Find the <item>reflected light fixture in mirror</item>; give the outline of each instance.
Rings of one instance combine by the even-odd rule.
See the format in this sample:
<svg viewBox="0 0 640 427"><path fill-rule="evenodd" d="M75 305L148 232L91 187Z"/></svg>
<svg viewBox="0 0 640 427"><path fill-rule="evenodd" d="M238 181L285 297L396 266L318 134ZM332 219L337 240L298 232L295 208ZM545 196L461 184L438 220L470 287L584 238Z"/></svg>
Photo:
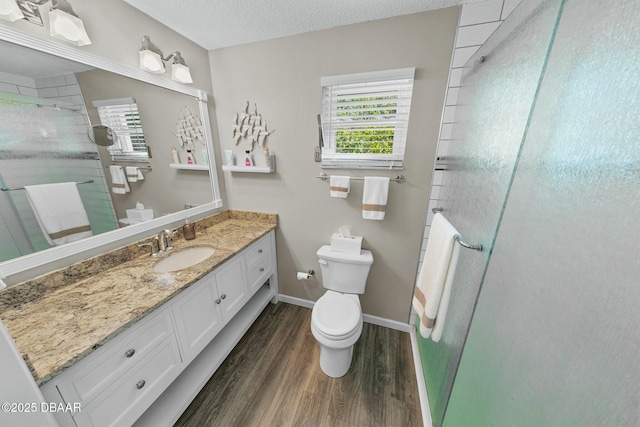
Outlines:
<svg viewBox="0 0 640 427"><path fill-rule="evenodd" d="M151 42L149 37L145 35L142 40L142 46L139 52L140 65L140 69L155 74L160 74L166 71L164 62L173 58L173 62L171 68L172 74L171 79L180 83L193 83L189 68L186 64L180 52L176 51L164 58L161 50Z"/></svg>
<svg viewBox="0 0 640 427"><path fill-rule="evenodd" d="M13 22L20 19L24 19L24 16L15 0L0 0L0 18Z"/></svg>

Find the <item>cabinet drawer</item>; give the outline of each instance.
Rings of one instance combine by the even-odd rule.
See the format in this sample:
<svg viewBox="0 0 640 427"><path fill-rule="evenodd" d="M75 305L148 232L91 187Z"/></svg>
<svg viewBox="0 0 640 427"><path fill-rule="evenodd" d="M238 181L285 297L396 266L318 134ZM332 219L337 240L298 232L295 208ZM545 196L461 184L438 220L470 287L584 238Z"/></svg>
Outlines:
<svg viewBox="0 0 640 427"><path fill-rule="evenodd" d="M271 254L271 243L270 234L268 234L261 238L246 249L245 254L247 262L247 267L250 269L260 262L263 257Z"/></svg>
<svg viewBox="0 0 640 427"><path fill-rule="evenodd" d="M74 418L78 426L131 425L153 402L177 376L180 370L180 357L175 336L171 335L149 354L87 405L82 407L82 411L76 414Z"/></svg>
<svg viewBox="0 0 640 427"><path fill-rule="evenodd" d="M262 285L272 273L272 262L271 251L268 251L267 255L260 258L254 266L249 268L249 272L248 273L250 290L253 291Z"/></svg>
<svg viewBox="0 0 640 427"><path fill-rule="evenodd" d="M170 313L165 310L142 324L134 326L132 330L125 332L125 336L107 347L100 349L74 367L73 373L58 385L58 389L66 402L79 402L84 404L92 399L119 376L146 356L156 346L170 335L173 331Z"/></svg>

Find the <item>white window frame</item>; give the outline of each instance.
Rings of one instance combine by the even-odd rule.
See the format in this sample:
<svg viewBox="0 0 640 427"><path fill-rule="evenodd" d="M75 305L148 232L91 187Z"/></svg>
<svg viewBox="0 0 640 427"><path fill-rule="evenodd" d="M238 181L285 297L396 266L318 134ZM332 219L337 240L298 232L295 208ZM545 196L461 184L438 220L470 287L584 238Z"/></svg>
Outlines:
<svg viewBox="0 0 640 427"><path fill-rule="evenodd" d="M112 146L106 147L113 160L124 161L149 162L150 155L149 150L144 137L144 133L137 104L134 98L122 98L92 101L93 106L97 108L100 119L102 125L109 127L117 136L115 143ZM138 140L136 145L140 148L144 147L144 151L134 149L133 139ZM126 116L133 115L134 119Z"/></svg>
<svg viewBox="0 0 640 427"><path fill-rule="evenodd" d="M415 72L415 67L390 70L323 77L321 78L322 94L322 128L323 142L321 164L322 168L397 169L404 169L404 156L406 144ZM393 150L391 154L373 153L343 153L336 149L337 143L337 132L346 125L352 127L373 127L388 126L394 129ZM340 100L351 98L362 98L371 97L372 93L378 96L383 93L396 96L394 109L396 113L391 116L385 114L384 120L377 120L370 115L368 119L373 121L353 120L340 115Z"/></svg>

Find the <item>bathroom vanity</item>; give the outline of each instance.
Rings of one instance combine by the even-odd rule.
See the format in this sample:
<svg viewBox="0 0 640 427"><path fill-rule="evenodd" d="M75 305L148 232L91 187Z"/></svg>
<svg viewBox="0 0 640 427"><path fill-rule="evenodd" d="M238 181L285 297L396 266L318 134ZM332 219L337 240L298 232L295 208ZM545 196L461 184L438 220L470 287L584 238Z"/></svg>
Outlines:
<svg viewBox="0 0 640 427"><path fill-rule="evenodd" d="M157 257L150 257L147 248L139 248L135 244L16 286L4 292L0 315L47 402L80 406L80 411L54 413L56 421L62 426L125 425L172 425L208 380L269 302L277 302L278 290L275 238L276 215L233 211L226 211L198 221L196 240L187 241L179 237L174 240L174 249ZM170 272L155 272L153 266L172 254L203 246L215 249L208 258L190 267Z"/></svg>

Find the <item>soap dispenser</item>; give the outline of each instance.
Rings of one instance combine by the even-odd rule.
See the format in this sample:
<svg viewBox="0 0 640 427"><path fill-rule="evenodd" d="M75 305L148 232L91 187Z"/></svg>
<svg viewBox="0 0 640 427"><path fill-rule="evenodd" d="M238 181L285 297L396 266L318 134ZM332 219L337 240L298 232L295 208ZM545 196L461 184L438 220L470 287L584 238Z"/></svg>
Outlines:
<svg viewBox="0 0 640 427"><path fill-rule="evenodd" d="M183 226L183 235L186 241L187 240L192 240L196 238L195 225L196 224L190 223L188 219L186 219L185 223Z"/></svg>

